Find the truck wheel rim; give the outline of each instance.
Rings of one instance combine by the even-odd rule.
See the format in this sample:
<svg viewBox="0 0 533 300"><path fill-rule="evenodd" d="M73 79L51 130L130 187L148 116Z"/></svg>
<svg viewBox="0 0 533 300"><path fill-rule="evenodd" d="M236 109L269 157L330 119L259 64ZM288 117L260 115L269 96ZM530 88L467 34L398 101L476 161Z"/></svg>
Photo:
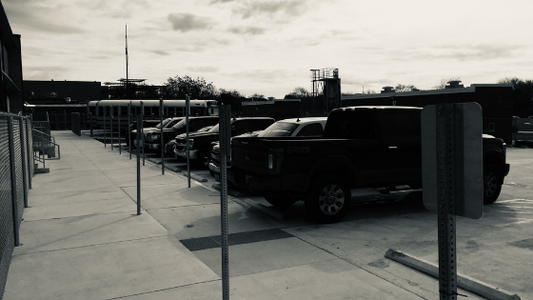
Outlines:
<svg viewBox="0 0 533 300"><path fill-rule="evenodd" d="M497 179L496 175L492 172L490 172L486 174L484 179L485 187L485 195L488 197L490 197L494 195L496 191L497 183Z"/></svg>
<svg viewBox="0 0 533 300"><path fill-rule="evenodd" d="M331 184L323 188L319 196L319 206L322 212L327 215L334 215L340 212L345 203L345 196L343 191L341 187L335 184Z"/></svg>

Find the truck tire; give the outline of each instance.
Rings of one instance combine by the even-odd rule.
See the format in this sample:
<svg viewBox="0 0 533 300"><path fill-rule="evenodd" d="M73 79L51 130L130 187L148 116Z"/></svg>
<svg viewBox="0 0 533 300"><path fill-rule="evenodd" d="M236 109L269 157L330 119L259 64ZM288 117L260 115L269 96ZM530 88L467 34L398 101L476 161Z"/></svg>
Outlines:
<svg viewBox="0 0 533 300"><path fill-rule="evenodd" d="M503 178L498 171L498 167L489 164L484 166L483 177L484 202L485 205L494 203L496 201L500 194L503 182Z"/></svg>
<svg viewBox="0 0 533 300"><path fill-rule="evenodd" d="M295 196L291 195L266 195L264 197L267 202L275 207L282 208L286 208L290 207L297 201Z"/></svg>
<svg viewBox="0 0 533 300"><path fill-rule="evenodd" d="M308 215L314 220L320 223L333 223L342 219L347 213L351 205L351 192L345 180L341 177L333 175L321 177L314 181L305 199L305 205Z"/></svg>

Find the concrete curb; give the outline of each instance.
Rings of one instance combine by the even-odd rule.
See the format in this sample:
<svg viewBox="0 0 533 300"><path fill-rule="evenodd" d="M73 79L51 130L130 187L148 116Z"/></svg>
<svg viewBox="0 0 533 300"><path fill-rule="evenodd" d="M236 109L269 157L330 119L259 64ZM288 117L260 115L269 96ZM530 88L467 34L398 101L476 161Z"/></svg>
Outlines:
<svg viewBox="0 0 533 300"><path fill-rule="evenodd" d="M465 275L457 274L457 282L459 287L492 300L520 300L521 298L517 295L493 286L487 284ZM389 249L385 255L385 257L434 277L438 279L439 277L439 267L432 263L415 257L397 250Z"/></svg>

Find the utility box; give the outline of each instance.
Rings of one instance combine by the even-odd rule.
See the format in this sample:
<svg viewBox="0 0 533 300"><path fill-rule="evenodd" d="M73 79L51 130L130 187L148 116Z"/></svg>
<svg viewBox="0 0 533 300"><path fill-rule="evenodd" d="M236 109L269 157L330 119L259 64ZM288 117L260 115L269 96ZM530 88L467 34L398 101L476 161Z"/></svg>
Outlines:
<svg viewBox="0 0 533 300"><path fill-rule="evenodd" d="M468 103L457 103L430 105L423 108L422 115L422 162L423 184L423 199L424 205L428 210L437 211L439 203L452 203L454 208L454 215L477 219L481 218L483 214L483 166L482 127L483 123L481 106L473 102Z"/></svg>

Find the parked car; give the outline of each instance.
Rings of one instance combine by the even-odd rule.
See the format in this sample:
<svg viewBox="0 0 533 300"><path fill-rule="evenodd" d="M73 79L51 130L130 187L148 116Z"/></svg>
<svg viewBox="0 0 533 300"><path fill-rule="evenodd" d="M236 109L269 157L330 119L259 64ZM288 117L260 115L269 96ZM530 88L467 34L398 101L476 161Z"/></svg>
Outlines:
<svg viewBox="0 0 533 300"><path fill-rule="evenodd" d="M165 144L165 155L169 157L172 156L174 156L174 150L176 142L175 139L172 139L172 140ZM205 132L209 131L212 127L216 126L214 125L208 125L210 126L206 126L194 132Z"/></svg>
<svg viewBox="0 0 533 300"><path fill-rule="evenodd" d="M210 159L211 147L211 143L219 139L219 125L216 125L208 131L190 134L189 139L189 159L195 160L199 163L201 163L206 167L208 166ZM258 130L262 130L275 122L274 118L264 117L251 117L247 118L235 118L231 120L231 136L234 136ZM176 144L174 152L176 158L187 158L187 149L186 138L184 135L176 136Z"/></svg>
<svg viewBox="0 0 533 300"><path fill-rule="evenodd" d="M130 141L134 141L136 140L137 124L136 120L132 120L127 131L127 138L126 142L128 146L130 142ZM143 129L152 128L159 126L160 122L160 120L143 120Z"/></svg>
<svg viewBox="0 0 533 300"><path fill-rule="evenodd" d="M305 118L292 118L278 121L268 127L264 130L237 136L236 138L245 137L278 137L282 136L291 137L301 136L312 137L317 137L322 136L327 119L327 117L307 117ZM220 146L218 142L214 142L211 153L211 159L209 166L210 171L217 181L220 181ZM231 158L228 163L229 163L228 167L231 167Z"/></svg>
<svg viewBox="0 0 533 300"><path fill-rule="evenodd" d="M173 118L168 118L159 123L155 126L146 127L148 128L143 127L143 136L140 141L142 147L144 144L144 140L147 134L153 133L156 132L160 132L161 128L163 125L163 129L168 128L170 128L179 122L183 119L185 118L181 117L175 117ZM136 148L137 144L136 135L137 130L135 129L131 131L132 141L133 139L133 144ZM149 125L154 123L152 122L157 120L147 120L142 122L144 127L145 123Z"/></svg>
<svg viewBox="0 0 533 300"><path fill-rule="evenodd" d="M188 124L189 132L193 132L198 130L206 126L218 124L219 116L199 116L197 117L189 117ZM173 139L178 135L186 132L187 123L185 117L183 119L171 127L163 129L163 142L165 143ZM147 151L156 151L160 149L161 141L161 135L160 130L156 132L150 132L146 134L144 140L145 146Z"/></svg>

